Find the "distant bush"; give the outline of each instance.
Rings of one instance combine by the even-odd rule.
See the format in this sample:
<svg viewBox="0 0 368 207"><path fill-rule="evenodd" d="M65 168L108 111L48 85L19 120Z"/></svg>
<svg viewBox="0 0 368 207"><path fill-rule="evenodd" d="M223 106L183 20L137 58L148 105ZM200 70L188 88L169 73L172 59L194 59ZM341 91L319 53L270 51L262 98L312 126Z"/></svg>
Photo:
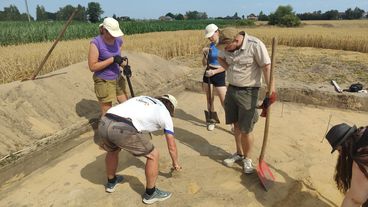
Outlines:
<svg viewBox="0 0 368 207"><path fill-rule="evenodd" d="M276 25L281 26L292 27L299 26L301 22L299 18L293 11L292 7L289 5L285 6L279 6L275 13L271 13L269 17L269 21L268 24L271 25Z"/></svg>
<svg viewBox="0 0 368 207"><path fill-rule="evenodd" d="M253 20L236 20L235 23L236 26L253 26L255 25L255 21Z"/></svg>

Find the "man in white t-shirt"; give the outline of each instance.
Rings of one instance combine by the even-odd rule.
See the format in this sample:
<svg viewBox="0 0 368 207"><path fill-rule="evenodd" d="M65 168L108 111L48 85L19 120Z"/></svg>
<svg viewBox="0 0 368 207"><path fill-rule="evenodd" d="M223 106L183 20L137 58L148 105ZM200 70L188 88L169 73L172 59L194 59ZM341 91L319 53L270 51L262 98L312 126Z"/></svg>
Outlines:
<svg viewBox="0 0 368 207"><path fill-rule="evenodd" d="M121 149L125 150L136 156L144 156L147 158L145 170L146 178L146 191L143 196L143 202L147 204L151 204L157 201L162 201L167 199L171 196L170 192L162 191L155 187L155 183L158 175L158 165L159 153L147 137L141 135L143 133L156 131L163 128L166 139L170 156L171 156L173 169L179 171L181 168L178 162L178 156L177 149L174 137L174 130L172 118L177 102L174 96L168 94L156 98L145 96L134 97L124 102L109 109L105 115L101 119L98 129L99 135L95 141L100 147L107 151L106 160L106 169L108 180L106 187L106 192L114 192L116 185L123 181L123 177L116 174L118 163L118 156Z"/></svg>

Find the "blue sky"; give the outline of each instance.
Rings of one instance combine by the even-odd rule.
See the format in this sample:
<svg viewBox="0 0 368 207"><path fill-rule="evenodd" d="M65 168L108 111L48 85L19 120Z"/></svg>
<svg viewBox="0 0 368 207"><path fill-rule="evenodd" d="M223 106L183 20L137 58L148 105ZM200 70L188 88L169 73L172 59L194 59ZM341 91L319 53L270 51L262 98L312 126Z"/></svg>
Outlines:
<svg viewBox="0 0 368 207"><path fill-rule="evenodd" d="M123 1L115 0L106 0L102 1L93 1L95 2L99 2L104 12L103 16L111 16L115 14L118 16L128 16L132 18L147 19L156 19L160 16L164 15L169 12L185 14L186 11L193 11L195 10L207 13L209 17L214 17L232 15L237 11L239 16L244 15L248 15L252 13L258 14L261 10L267 14L276 10L279 5L291 5L297 13L308 12L319 10L323 12L328 10L335 9L340 11L344 11L348 8L355 8L356 6L367 11L368 9L368 0L296 0L292 1L278 0L191 0L127 0ZM37 5L43 5L47 11L52 12L58 11L60 7L63 7L68 4L75 6L79 4L85 7L94 0L81 0L77 1L67 0L54 0L50 1L34 0L27 0L31 16L35 17ZM26 12L25 4L25 0L0 0L0 10L12 4L17 6L21 13Z"/></svg>

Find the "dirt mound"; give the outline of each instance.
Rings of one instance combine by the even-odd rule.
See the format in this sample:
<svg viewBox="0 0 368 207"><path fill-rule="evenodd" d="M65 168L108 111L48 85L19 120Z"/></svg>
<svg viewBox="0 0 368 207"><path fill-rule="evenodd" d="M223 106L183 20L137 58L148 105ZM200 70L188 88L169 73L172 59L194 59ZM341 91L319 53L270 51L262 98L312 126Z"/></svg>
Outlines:
<svg viewBox="0 0 368 207"><path fill-rule="evenodd" d="M0 159L6 155L23 150L32 146L41 144L41 140L49 137L60 131L73 127L73 125L82 125L92 119L98 117L99 113L99 106L95 96L92 78L92 74L89 70L86 62L82 62L40 77L33 81L19 82L14 82L0 86L0 132ZM153 91L157 93L170 89L179 84L191 73L191 69L187 67L177 65L153 55L139 53L128 53L129 62L133 71L132 82L135 94L143 94L156 95Z"/></svg>

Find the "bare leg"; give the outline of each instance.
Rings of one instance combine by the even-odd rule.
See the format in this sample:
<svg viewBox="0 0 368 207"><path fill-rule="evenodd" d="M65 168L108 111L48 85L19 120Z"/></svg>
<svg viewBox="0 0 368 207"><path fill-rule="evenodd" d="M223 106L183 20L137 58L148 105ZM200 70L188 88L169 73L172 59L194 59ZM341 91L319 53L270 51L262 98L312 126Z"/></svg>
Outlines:
<svg viewBox="0 0 368 207"><path fill-rule="evenodd" d="M155 148L151 153L146 156L147 159L146 164L145 170L146 180L146 188L150 189L151 188L155 187L156 180L158 175L158 167L159 153Z"/></svg>
<svg viewBox="0 0 368 207"><path fill-rule="evenodd" d="M120 150L116 150L118 151L111 152L107 152L105 159L106 171L108 179L110 179L114 178L115 175L117 170L118 163L119 157L118 158Z"/></svg>
<svg viewBox="0 0 368 207"><path fill-rule="evenodd" d="M202 86L203 90L206 94L207 106L208 111L214 111L214 95L213 93L211 94L212 96L210 100L209 93L209 88L207 83L203 83ZM212 90L212 86L211 84L211 88ZM210 107L211 104L211 109Z"/></svg>
<svg viewBox="0 0 368 207"><path fill-rule="evenodd" d="M241 155L245 155L244 152L245 152L242 144L242 134L239 127L238 123L234 123L234 134L236 145L237 150L237 154Z"/></svg>
<svg viewBox="0 0 368 207"><path fill-rule="evenodd" d="M100 102L101 114L102 112L101 116L105 115L105 114L109 108L110 109L112 106L112 102L104 103Z"/></svg>
<svg viewBox="0 0 368 207"><path fill-rule="evenodd" d="M250 154L254 139L252 133L243 133L242 131L241 135L241 139L242 147L244 154L245 158L246 157Z"/></svg>
<svg viewBox="0 0 368 207"><path fill-rule="evenodd" d="M124 94L117 96L117 99L118 103L121 103L127 100L128 100L128 95L126 93L122 93Z"/></svg>
<svg viewBox="0 0 368 207"><path fill-rule="evenodd" d="M215 87L216 91L217 95L218 94L222 107L224 107L224 102L227 89L227 88L226 86L222 86L220 87Z"/></svg>

